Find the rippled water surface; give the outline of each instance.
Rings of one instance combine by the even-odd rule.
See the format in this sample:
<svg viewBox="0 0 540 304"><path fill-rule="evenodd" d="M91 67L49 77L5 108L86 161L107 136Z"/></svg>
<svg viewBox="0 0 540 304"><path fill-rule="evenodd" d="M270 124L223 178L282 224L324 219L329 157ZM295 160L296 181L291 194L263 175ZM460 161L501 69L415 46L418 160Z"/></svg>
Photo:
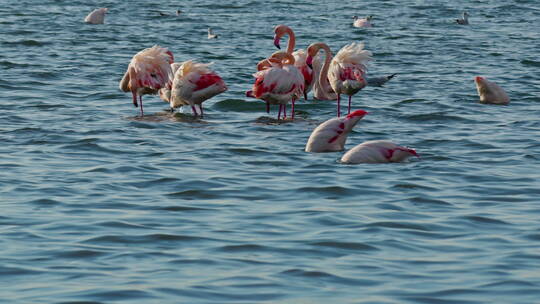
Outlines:
<svg viewBox="0 0 540 304"><path fill-rule="evenodd" d="M539 35L540 6L536 0L494 1L261 1L257 0L215 1L8 1L0 9L0 102L1 128L0 188L2 212L0 216L0 298L7 303L540 303L540 84ZM245 98L257 62L275 51L272 27L283 22L295 29L299 49L317 41L327 42L334 51L353 41L364 41L375 57L368 73L377 76L398 72L398 76L382 88L367 87L353 98L354 107L370 111L349 137L346 150L366 140L387 139L415 148L422 157L402 164L346 165L338 163L342 153L309 154L302 151L310 133L317 125L335 115L335 102L310 100L297 103L297 120L275 123L276 109L267 116L262 102ZM205 102L205 119L194 119L189 112L172 114L157 96L145 97L145 116L141 118L129 95L118 90L118 83L134 53L156 44L168 47L179 61L194 59L210 63L228 84L230 90ZM472 77L482 75L500 84L511 96L510 106L480 105ZM105 25L89 25L81 22L92 9L104 6L110 9ZM374 15L374 29L354 29L351 16ZM454 23L464 9L470 12L470 27ZM209 25L221 36L216 40L205 39ZM184 10L180 17L173 16L176 9Z"/></svg>

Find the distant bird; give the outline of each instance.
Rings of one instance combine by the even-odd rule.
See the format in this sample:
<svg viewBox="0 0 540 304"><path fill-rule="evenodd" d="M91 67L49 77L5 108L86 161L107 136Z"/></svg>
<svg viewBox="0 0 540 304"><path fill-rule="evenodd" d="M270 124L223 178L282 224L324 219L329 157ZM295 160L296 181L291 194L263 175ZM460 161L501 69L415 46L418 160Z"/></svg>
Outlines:
<svg viewBox="0 0 540 304"><path fill-rule="evenodd" d="M364 77L367 72L367 62L371 60L372 53L364 49L364 43L352 43L343 47L330 61L328 56L329 52L327 50L327 54L319 79L320 84L324 79L323 79L326 74L332 88L337 95L337 116L340 117L340 94L345 94L349 96L348 110L347 114L350 114L352 96L366 86L367 82ZM321 48L329 50L329 47L323 43L313 43L308 48L308 57L306 60L307 64L312 65L313 58Z"/></svg>
<svg viewBox="0 0 540 304"><path fill-rule="evenodd" d="M370 86L382 87L384 84L397 75L396 73L386 76L378 77L367 78L367 85Z"/></svg>
<svg viewBox="0 0 540 304"><path fill-rule="evenodd" d="M105 15L108 11L108 8L100 8L94 10L90 13L88 14L84 20L86 23L93 24L103 24L104 22Z"/></svg>
<svg viewBox="0 0 540 304"><path fill-rule="evenodd" d="M205 64L196 62L189 60L182 63L175 72L171 90L169 103L172 111L176 108L186 105L191 106L194 115L203 117L204 113L202 103L210 98L226 91L227 87L222 78L208 67L213 63ZM199 105L200 113L197 112L195 105Z"/></svg>
<svg viewBox="0 0 540 304"><path fill-rule="evenodd" d="M181 10L176 10L176 15L178 16L183 12Z"/></svg>
<svg viewBox="0 0 540 304"><path fill-rule="evenodd" d="M159 11L158 14L159 12L160 16L171 16L171 14L164 12ZM176 17L177 16L179 16L182 12L183 11L177 10L175 12Z"/></svg>
<svg viewBox="0 0 540 304"><path fill-rule="evenodd" d="M316 127L311 134L306 145L305 152L334 152L343 150L348 134L353 128L368 112L361 110L357 110L346 116L328 120Z"/></svg>
<svg viewBox="0 0 540 304"><path fill-rule="evenodd" d="M413 149L397 145L389 141L381 140L374 140L365 142L356 146L344 154L341 159L342 163L352 164L367 163L378 163L401 162L412 156L420 157L414 149Z"/></svg>
<svg viewBox="0 0 540 304"><path fill-rule="evenodd" d="M213 32L212 28L209 27L207 31L208 31L208 39L217 39L218 37L218 35Z"/></svg>
<svg viewBox="0 0 540 304"><path fill-rule="evenodd" d="M280 38L286 35L288 36L287 48L286 52L293 55L295 59L294 65L299 69L302 74L304 78L304 99L307 100L307 94L312 88L313 84L316 80L317 76L313 73L313 69L306 64L307 54L304 49L299 49L294 52L295 43L296 41L294 31L288 26L280 24L282 25L277 25L274 29L274 45L279 49L281 49L280 44Z"/></svg>
<svg viewBox="0 0 540 304"><path fill-rule="evenodd" d="M353 27L361 28L366 27L372 27L371 21L373 17L371 15L364 18L360 18L357 16L353 16Z"/></svg>
<svg viewBox="0 0 540 304"><path fill-rule="evenodd" d="M463 18L457 19L456 18L456 22L461 25L468 25L469 23L468 19L469 15L467 12L463 12L462 17Z"/></svg>
<svg viewBox="0 0 540 304"><path fill-rule="evenodd" d="M174 55L166 48L157 45L143 50L134 55L128 66L127 70L119 84L120 89L125 92L131 92L133 97L133 103L135 107L138 107L137 97L139 97L141 114L142 117L144 114L143 110L142 95L149 94L157 94L160 89L171 85L173 77L170 64L174 62Z"/></svg>
<svg viewBox="0 0 540 304"><path fill-rule="evenodd" d="M284 118L286 118L286 105L291 101L293 105L292 114L294 120L294 101L300 97L304 91L304 80L302 74L294 65L294 57L287 52L275 52L268 60L271 65L266 64L261 70L252 75L256 78L252 89L246 93L247 96L260 99L270 104L279 104L278 121L281 117L282 110L284 113ZM260 62L257 66L264 66Z"/></svg>
<svg viewBox="0 0 540 304"><path fill-rule="evenodd" d="M509 103L510 99L506 92L499 86L496 83L489 81L483 77L477 76L475 80L477 91L480 98L480 103L491 104L502 104L504 105Z"/></svg>

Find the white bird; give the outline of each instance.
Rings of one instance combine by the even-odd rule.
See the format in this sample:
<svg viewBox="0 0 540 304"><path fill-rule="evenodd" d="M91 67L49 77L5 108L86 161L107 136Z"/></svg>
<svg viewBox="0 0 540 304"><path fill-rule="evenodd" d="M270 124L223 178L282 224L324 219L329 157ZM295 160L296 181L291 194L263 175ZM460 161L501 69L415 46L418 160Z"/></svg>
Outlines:
<svg viewBox="0 0 540 304"><path fill-rule="evenodd" d="M214 39L218 38L218 34L214 34L213 30L209 27L207 31L208 31L208 39Z"/></svg>
<svg viewBox="0 0 540 304"><path fill-rule="evenodd" d="M462 17L461 19L456 19L456 22L461 25L468 25L469 23L468 19L469 15L467 12L463 12Z"/></svg>
<svg viewBox="0 0 540 304"><path fill-rule="evenodd" d="M361 110L357 110L344 117L339 117L328 120L316 127L311 134L306 145L305 152L334 152L343 150L348 135L352 129L368 112Z"/></svg>
<svg viewBox="0 0 540 304"><path fill-rule="evenodd" d="M371 21L373 17L373 16L370 15L365 18L360 18L357 16L353 16L353 27L361 28L364 27L372 27Z"/></svg>
<svg viewBox="0 0 540 304"><path fill-rule="evenodd" d="M381 140L374 140L365 142L356 146L344 154L341 159L342 163L352 164L367 163L379 163L400 162L404 161L410 157L413 156L419 157L415 150L413 149L397 145L389 141Z"/></svg>
<svg viewBox="0 0 540 304"><path fill-rule="evenodd" d="M94 10L90 13L88 14L84 20L86 23L93 24L103 24L104 22L105 15L108 11L108 8L100 8Z"/></svg>
<svg viewBox="0 0 540 304"><path fill-rule="evenodd" d="M489 81L483 77L477 76L475 80L477 91L480 98L480 103L491 104L509 104L510 99L506 92L499 86L496 83Z"/></svg>
<svg viewBox="0 0 540 304"><path fill-rule="evenodd" d="M387 76L369 78L365 79L367 80L367 85L370 86L382 87L383 85L397 75L395 73Z"/></svg>

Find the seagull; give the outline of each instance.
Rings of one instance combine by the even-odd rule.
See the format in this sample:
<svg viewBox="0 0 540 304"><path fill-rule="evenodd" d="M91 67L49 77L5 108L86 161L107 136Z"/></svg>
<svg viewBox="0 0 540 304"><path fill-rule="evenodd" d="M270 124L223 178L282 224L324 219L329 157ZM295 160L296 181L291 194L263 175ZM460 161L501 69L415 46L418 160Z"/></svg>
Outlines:
<svg viewBox="0 0 540 304"><path fill-rule="evenodd" d="M209 27L208 30L208 39L216 39L218 38L218 34L214 34L213 30Z"/></svg>
<svg viewBox="0 0 540 304"><path fill-rule="evenodd" d="M394 74L393 74L386 76L379 77L367 78L367 85L370 86L382 87L384 84L397 75L395 72Z"/></svg>
<svg viewBox="0 0 540 304"><path fill-rule="evenodd" d="M468 19L469 14L467 12L463 12L462 18L460 19L456 19L456 22L461 25L467 25L469 24Z"/></svg>

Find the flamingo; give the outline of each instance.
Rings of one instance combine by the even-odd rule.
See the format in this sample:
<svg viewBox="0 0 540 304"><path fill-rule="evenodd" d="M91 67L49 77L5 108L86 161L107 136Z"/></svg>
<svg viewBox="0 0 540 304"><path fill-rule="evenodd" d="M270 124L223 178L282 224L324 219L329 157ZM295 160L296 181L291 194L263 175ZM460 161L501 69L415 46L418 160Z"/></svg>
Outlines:
<svg viewBox="0 0 540 304"><path fill-rule="evenodd" d="M480 103L491 104L502 104L504 105L509 103L510 99L506 92L499 86L495 83L490 81L483 77L477 76L475 79L476 86L480 99Z"/></svg>
<svg viewBox="0 0 540 304"><path fill-rule="evenodd" d="M326 53L326 58L321 72L319 76L319 83L323 83L326 74L333 90L337 95L337 116L340 117L340 94L345 94L349 96L348 110L348 114L350 114L352 96L366 86L367 82L364 77L367 70L366 64L371 58L372 53L364 49L363 43L352 43L345 46L331 59L329 55L331 54L329 47L325 44L320 42L312 44L308 47L308 57L306 61L308 65L312 64L314 56L318 53L320 49L324 49Z"/></svg>
<svg viewBox="0 0 540 304"><path fill-rule="evenodd" d="M305 150L307 152L334 152L343 150L348 134L352 129L368 112L361 110L357 110L344 117L333 118L324 122L314 129L309 138Z"/></svg>
<svg viewBox="0 0 540 304"><path fill-rule="evenodd" d="M119 84L120 89L125 92L131 92L133 97L133 105L138 108L137 96L139 96L141 115L144 116L142 99L142 95L149 94L157 94L159 89L171 85L172 79L172 72L170 64L174 62L174 55L166 48L157 45L143 50L134 55L128 66L127 70Z"/></svg>
<svg viewBox="0 0 540 304"><path fill-rule="evenodd" d="M357 16L353 16L353 27L361 28L366 27L372 27L371 21L373 17L371 15L364 18L361 18L361 19Z"/></svg>
<svg viewBox="0 0 540 304"><path fill-rule="evenodd" d="M246 95L252 97L264 100L269 104L279 104L280 108L278 114L278 120L280 119L282 110L284 113L284 118L286 118L286 105L291 99L293 104L292 113L292 117L294 120L294 100L303 95L304 87L304 80L302 75L298 69L294 66L294 57L288 53L279 51L273 54L268 60L268 62L260 62L258 66L262 69L253 75L256 79L251 91L248 91Z"/></svg>
<svg viewBox="0 0 540 304"><path fill-rule="evenodd" d="M103 24L104 22L105 15L108 11L108 8L100 8L94 10L86 16L84 20L86 23L93 24Z"/></svg>
<svg viewBox="0 0 540 304"><path fill-rule="evenodd" d="M314 99L321 100L336 100L337 96L330 85L327 74L321 74L323 64L320 53L313 58L312 64L314 75L319 75L314 80L313 89L312 87ZM330 49L324 49L327 57L330 62L333 57Z"/></svg>
<svg viewBox="0 0 540 304"><path fill-rule="evenodd" d="M208 33L207 38L210 39L217 39L218 37L218 35L216 34L214 34L213 30L209 27L207 31L208 31Z"/></svg>
<svg viewBox="0 0 540 304"><path fill-rule="evenodd" d="M213 63L204 64L189 60L182 63L177 69L175 73L169 100L171 112L176 108L185 105L190 105L195 116L199 115L197 112L195 105L198 105L200 110L200 116L204 115L202 104L206 100L227 90L227 87L222 78L208 67Z"/></svg>
<svg viewBox="0 0 540 304"><path fill-rule="evenodd" d="M401 162L412 156L420 157L414 149L401 146L386 140L375 140L365 142L356 146L344 154L341 159L342 163L352 164L367 163L378 163Z"/></svg>
<svg viewBox="0 0 540 304"><path fill-rule="evenodd" d="M468 25L469 23L468 19L469 15L467 12L463 12L462 17L461 19L456 19L456 22L461 25Z"/></svg>
<svg viewBox="0 0 540 304"><path fill-rule="evenodd" d="M286 52L294 56L295 60L294 66L298 68L302 74L304 78L304 99L307 100L307 94L312 88L314 80L317 76L313 73L313 69L306 64L307 55L304 49L299 49L295 51L294 50L296 40L295 35L292 29L285 25L277 25L274 29L274 45L279 49L281 49L280 44L280 40L282 36L288 35L288 39L287 48Z"/></svg>

